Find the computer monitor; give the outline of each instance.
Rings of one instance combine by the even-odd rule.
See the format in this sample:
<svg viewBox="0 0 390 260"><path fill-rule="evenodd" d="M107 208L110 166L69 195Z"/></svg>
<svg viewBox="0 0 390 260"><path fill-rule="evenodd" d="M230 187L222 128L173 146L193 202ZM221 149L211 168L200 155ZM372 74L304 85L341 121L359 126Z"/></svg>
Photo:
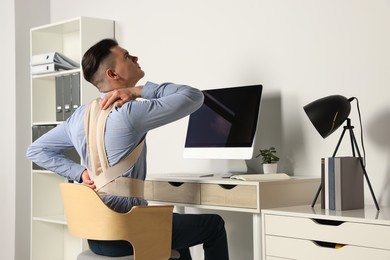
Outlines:
<svg viewBox="0 0 390 260"><path fill-rule="evenodd" d="M189 116L184 152L184 158L203 159L251 159L253 155L254 145L257 128L262 92L262 85L250 85L246 86L224 88L212 89L203 91L204 97L204 104L196 111Z"/></svg>

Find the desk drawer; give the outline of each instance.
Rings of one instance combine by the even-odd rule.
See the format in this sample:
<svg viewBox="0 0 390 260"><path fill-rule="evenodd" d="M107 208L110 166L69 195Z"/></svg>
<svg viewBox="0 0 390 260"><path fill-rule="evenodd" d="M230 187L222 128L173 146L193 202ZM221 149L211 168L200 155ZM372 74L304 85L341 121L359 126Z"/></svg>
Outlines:
<svg viewBox="0 0 390 260"><path fill-rule="evenodd" d="M373 259L378 260L390 260L390 251L379 249L349 245L345 245L339 248L335 248L332 244L328 244L324 243L307 240L282 237L273 236L265 235L266 259L275 259L272 257L279 257L283 259L315 260L344 260L348 259L361 260Z"/></svg>
<svg viewBox="0 0 390 260"><path fill-rule="evenodd" d="M203 205L226 206L256 209L258 199L257 186L245 185L233 185L211 184L201 184L201 204Z"/></svg>
<svg viewBox="0 0 390 260"><path fill-rule="evenodd" d="M281 216L265 214L265 229L264 231L266 235L272 235L304 239L330 242L344 244L369 247L390 250L390 242L386 238L390 237L390 226L382 225L343 221L327 220L316 219L297 217Z"/></svg>
<svg viewBox="0 0 390 260"><path fill-rule="evenodd" d="M200 184L196 183L171 182L166 181L153 181L153 199L159 201L163 201L181 203L196 204L200 204Z"/></svg>

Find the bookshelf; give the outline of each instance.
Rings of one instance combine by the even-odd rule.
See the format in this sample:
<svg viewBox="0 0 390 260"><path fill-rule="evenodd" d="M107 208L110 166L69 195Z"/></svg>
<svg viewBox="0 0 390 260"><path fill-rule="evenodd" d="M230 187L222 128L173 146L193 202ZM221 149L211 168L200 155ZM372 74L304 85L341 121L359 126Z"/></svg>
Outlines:
<svg viewBox="0 0 390 260"><path fill-rule="evenodd" d="M69 235L67 231L66 222L64 217L59 189L59 183L67 181L65 179L49 171L36 168L32 166L31 201L31 250L30 254L32 260L74 260L82 248L82 240ZM86 17L80 17L69 20L50 24L30 29L30 56L54 52L58 52L80 64L83 55L88 48L98 41L104 38L114 38L114 21L110 20ZM73 100L75 107L85 103L99 95L97 89L83 79L81 68L69 70L57 71L49 73L31 75L31 129L43 126L49 126L61 124L62 120L58 120L56 98L56 79L72 75L78 75L79 92L77 96L79 100ZM37 137L32 134L32 141Z"/></svg>

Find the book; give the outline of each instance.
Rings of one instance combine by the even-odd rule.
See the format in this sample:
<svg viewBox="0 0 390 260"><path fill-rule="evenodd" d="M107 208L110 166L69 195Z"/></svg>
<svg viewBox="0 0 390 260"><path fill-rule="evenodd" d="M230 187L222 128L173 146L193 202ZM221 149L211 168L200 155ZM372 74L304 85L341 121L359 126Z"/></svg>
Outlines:
<svg viewBox="0 0 390 260"><path fill-rule="evenodd" d="M323 180L323 188L325 209L336 210L342 210L359 209L364 207L364 172L360 162L360 159L356 157L332 157L324 159L325 163L323 165L323 172L321 177Z"/></svg>
<svg viewBox="0 0 390 260"><path fill-rule="evenodd" d="M76 62L62 54L58 52L50 52L52 53L48 53L33 55L31 58L30 65L32 66L55 63L65 65L74 69L80 67L80 65Z"/></svg>
<svg viewBox="0 0 390 260"><path fill-rule="evenodd" d="M335 210L335 170L336 172L335 166L335 162L336 158L334 157L330 157L332 158L328 158L328 182L329 198L329 209L331 210Z"/></svg>
<svg viewBox="0 0 390 260"><path fill-rule="evenodd" d="M335 160L334 170L335 178L335 210L344 210L359 209L364 208L364 172L362 166L358 157L336 157Z"/></svg>
<svg viewBox="0 0 390 260"><path fill-rule="evenodd" d="M328 175L329 161L328 163L329 158L324 158L324 166L323 164L324 170L324 180L323 184L324 202L324 207L325 209L329 209L329 173Z"/></svg>
<svg viewBox="0 0 390 260"><path fill-rule="evenodd" d="M273 173L271 174L249 174L233 175L229 178L245 181L267 181L282 180L286 180L290 179L290 176L284 173Z"/></svg>
<svg viewBox="0 0 390 260"><path fill-rule="evenodd" d="M325 158L321 158L321 202L320 202L322 210L323 209L325 209Z"/></svg>
<svg viewBox="0 0 390 260"><path fill-rule="evenodd" d="M70 70L75 68L73 67L57 63L50 63L46 64L43 64L39 65L31 66L31 74L34 75L49 73L65 70Z"/></svg>

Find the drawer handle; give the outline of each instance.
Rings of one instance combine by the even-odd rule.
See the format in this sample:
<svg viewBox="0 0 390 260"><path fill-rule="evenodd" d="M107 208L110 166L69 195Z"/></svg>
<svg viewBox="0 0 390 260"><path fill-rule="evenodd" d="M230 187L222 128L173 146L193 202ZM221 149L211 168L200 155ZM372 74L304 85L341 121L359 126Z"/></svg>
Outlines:
<svg viewBox="0 0 390 260"><path fill-rule="evenodd" d="M322 225L335 226L339 226L345 222L341 221L329 220L319 219L311 219L318 224Z"/></svg>
<svg viewBox="0 0 390 260"><path fill-rule="evenodd" d="M229 190L230 190L237 186L238 185L224 184L217 184L224 189Z"/></svg>
<svg viewBox="0 0 390 260"><path fill-rule="evenodd" d="M170 185L175 187L179 187L185 183L181 182L168 182Z"/></svg>
<svg viewBox="0 0 390 260"><path fill-rule="evenodd" d="M327 248L340 249L346 245L344 244L334 243L330 242L318 241L311 241L314 243L318 246Z"/></svg>

